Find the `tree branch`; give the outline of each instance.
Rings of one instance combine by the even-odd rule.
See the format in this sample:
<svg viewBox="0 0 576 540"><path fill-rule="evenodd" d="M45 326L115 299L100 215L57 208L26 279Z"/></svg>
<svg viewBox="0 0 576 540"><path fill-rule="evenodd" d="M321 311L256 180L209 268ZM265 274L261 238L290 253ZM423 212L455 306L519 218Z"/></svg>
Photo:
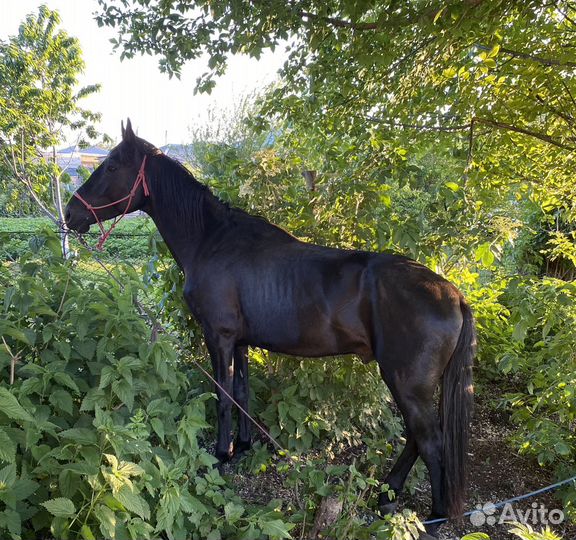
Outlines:
<svg viewBox="0 0 576 540"><path fill-rule="evenodd" d="M13 172L17 180L19 180L27 189L30 195L38 205L39 207L46 216L59 226L61 223L43 203L34 190L29 178L25 173L21 173L18 169L16 158L13 145L9 148L11 149L12 163L3 153L4 161Z"/></svg>
<svg viewBox="0 0 576 540"><path fill-rule="evenodd" d="M333 26L343 28L350 28L354 30L374 30L379 28L379 24L375 22L367 23L353 23L353 22L326 16L322 16L312 13L304 11L299 11L298 14L300 17L307 18L311 20L319 20L328 23Z"/></svg>
<svg viewBox="0 0 576 540"><path fill-rule="evenodd" d="M512 125L504 122L488 119L478 117L474 117L473 121L494 127L498 129L502 129L527 135L548 143L560 148L571 151L576 150L576 147L568 145L548 135Z"/></svg>
<svg viewBox="0 0 576 540"><path fill-rule="evenodd" d="M564 62L553 58L547 58L537 55L514 50L504 47L500 47L499 52L509 55L515 58L519 58L532 61L547 66L552 66L576 68L576 62L568 61ZM478 45L479 49L488 51L492 49L490 46Z"/></svg>
<svg viewBox="0 0 576 540"><path fill-rule="evenodd" d="M414 129L422 131L452 132L462 131L470 128L470 123L450 126L438 125L409 123L398 122L397 120L381 119L371 116L363 117L372 122L390 125L392 127L399 127L403 129Z"/></svg>
<svg viewBox="0 0 576 540"><path fill-rule="evenodd" d="M536 95L536 100L550 110L553 113L564 120L572 130L574 127L574 119L571 115L560 110L549 103L545 100L539 95Z"/></svg>
<svg viewBox="0 0 576 540"><path fill-rule="evenodd" d="M464 124L451 126L424 124L403 123L396 120L380 119L370 116L365 117L365 119L373 122L390 125L392 127L398 127L404 129L415 129L420 131L441 132L456 132L470 130L473 124L483 124L498 129L524 134L563 149L571 151L576 150L576 147L569 145L546 134L538 132L496 120L479 117L473 117L471 122Z"/></svg>
<svg viewBox="0 0 576 540"><path fill-rule="evenodd" d="M298 12L298 17L325 22L335 27L344 28L361 31L382 29L385 25L393 27L410 25L416 23L422 18L433 20L442 8L437 6L433 9L421 10L408 15L405 17L398 17L382 22L372 22L356 23L346 20L328 16L324 16L302 10ZM467 4L468 10L476 8L486 0L466 0L462 3Z"/></svg>

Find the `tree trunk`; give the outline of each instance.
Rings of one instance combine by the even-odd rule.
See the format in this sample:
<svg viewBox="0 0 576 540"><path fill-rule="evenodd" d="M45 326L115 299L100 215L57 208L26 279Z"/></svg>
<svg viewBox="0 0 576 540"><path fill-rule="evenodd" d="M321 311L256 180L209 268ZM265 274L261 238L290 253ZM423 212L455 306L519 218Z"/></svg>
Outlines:
<svg viewBox="0 0 576 540"><path fill-rule="evenodd" d="M53 179L53 184L55 203L56 209L61 226L61 232L60 232L62 252L64 259L68 259L70 256L69 242L68 235L68 231L65 223L61 190L61 184L60 180L61 174L56 174ZM56 166L56 150L53 146L53 157L54 163Z"/></svg>

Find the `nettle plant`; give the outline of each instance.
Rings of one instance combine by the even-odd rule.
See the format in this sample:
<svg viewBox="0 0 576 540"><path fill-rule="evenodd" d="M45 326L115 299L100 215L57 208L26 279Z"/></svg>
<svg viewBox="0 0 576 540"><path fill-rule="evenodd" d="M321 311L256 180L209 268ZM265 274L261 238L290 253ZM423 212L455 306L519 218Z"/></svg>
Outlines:
<svg viewBox="0 0 576 540"><path fill-rule="evenodd" d="M202 447L203 432L208 426L204 408L213 395L191 388L171 337L163 334L152 340L150 328L137 312L133 301L142 291L142 281L130 267L116 268L124 287L101 275L97 277L74 271L75 262L61 261L58 237L48 232L31 245L43 255L31 252L15 263L0 265L0 296L3 300L0 351L0 536L13 539L46 537L127 539L150 538L287 538L293 525L283 522L277 507L245 507L213 466L216 460Z"/></svg>

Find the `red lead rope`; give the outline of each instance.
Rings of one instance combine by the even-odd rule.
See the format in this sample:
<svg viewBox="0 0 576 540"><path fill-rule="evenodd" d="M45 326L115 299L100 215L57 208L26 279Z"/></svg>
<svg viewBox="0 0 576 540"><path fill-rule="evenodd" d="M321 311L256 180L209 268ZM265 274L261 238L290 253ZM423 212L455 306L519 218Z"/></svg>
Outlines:
<svg viewBox="0 0 576 540"><path fill-rule="evenodd" d="M139 186L142 185L145 197L149 197L149 188L146 180L145 169L147 155L145 155L141 164L137 177L133 186L128 195L109 204L98 206L93 206L80 196L76 190L73 195L82 202L87 209L91 211L101 231L101 235L96 246L97 250L101 250L104 244L111 234L114 229L120 221L127 213L130 207L133 198ZM106 231L101 221L97 216L96 211L116 205L126 200L128 201L122 214L115 219L108 231Z"/></svg>

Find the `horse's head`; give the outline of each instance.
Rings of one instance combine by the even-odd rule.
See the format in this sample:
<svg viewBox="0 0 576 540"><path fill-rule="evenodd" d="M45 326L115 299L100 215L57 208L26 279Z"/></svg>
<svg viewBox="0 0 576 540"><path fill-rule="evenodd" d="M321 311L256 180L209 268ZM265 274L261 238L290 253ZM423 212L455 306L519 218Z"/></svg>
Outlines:
<svg viewBox="0 0 576 540"><path fill-rule="evenodd" d="M122 141L110 152L108 156L94 171L88 179L77 191L67 204L65 212L65 220L68 227L81 233L88 231L90 225L96 223L96 216L100 222L122 215L127 211L131 212L142 208L146 201L143 186L133 190L141 166L146 155L152 153L154 147L134 134L129 118L125 129L122 123ZM133 197L129 199L130 192L133 191Z"/></svg>

